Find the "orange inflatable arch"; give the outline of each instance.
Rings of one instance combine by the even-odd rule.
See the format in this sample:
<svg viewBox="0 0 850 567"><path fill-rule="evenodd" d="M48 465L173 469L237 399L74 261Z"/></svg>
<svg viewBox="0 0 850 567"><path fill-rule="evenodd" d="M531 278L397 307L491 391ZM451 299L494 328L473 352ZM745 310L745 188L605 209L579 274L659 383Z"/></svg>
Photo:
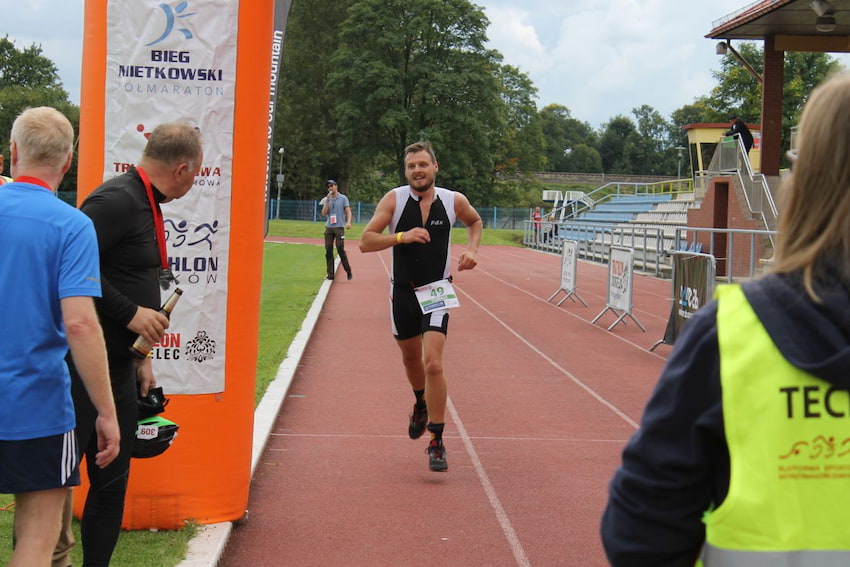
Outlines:
<svg viewBox="0 0 850 567"><path fill-rule="evenodd" d="M268 82L256 79L270 77L274 8L274 0L253 0L238 3L238 54L236 65L232 179L240 181L232 190L230 239L226 330L225 387L223 392L197 395L169 395L170 403L164 416L181 425L174 447L154 459L133 459L122 527L126 529L179 529L189 520L205 524L240 519L247 507L251 470L253 421L265 207L264 209L267 160L270 91ZM85 15L78 176L78 201L103 182L107 67L107 0L85 0ZM87 487L85 483L75 492L75 515L80 516Z"/></svg>

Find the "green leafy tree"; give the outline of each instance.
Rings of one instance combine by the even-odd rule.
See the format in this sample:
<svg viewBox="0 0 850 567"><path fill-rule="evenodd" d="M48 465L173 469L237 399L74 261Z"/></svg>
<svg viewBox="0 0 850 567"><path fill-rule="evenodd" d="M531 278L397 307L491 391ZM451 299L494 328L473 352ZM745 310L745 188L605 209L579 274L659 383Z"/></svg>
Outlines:
<svg viewBox="0 0 850 567"><path fill-rule="evenodd" d="M706 100L706 104L712 112L712 116L723 118L719 121L726 122L730 114L736 114L746 122L758 124L761 120L762 89L760 83L730 52L722 59L720 71L713 73L719 82ZM784 66L782 133L782 143L785 148L789 146L790 130L799 120L800 112L812 89L825 79L828 75L841 69L841 64L826 53L786 52ZM760 43L746 42L740 44L735 48L759 75L763 75L763 48Z"/></svg>
<svg viewBox="0 0 850 567"><path fill-rule="evenodd" d="M729 115L735 113L744 121L750 123L756 123L760 122L762 93L760 82L750 72L730 51L721 61L721 69L712 73L714 78L718 81L718 85L712 89L710 96L707 100L710 109L722 117L724 122L728 122ZM757 44L753 42L738 43L735 48L741 55L759 75L763 75L763 49Z"/></svg>
<svg viewBox="0 0 850 567"><path fill-rule="evenodd" d="M586 173L601 173L603 170L601 156L598 150L595 148L583 143L578 143L572 147L566 158L564 171Z"/></svg>
<svg viewBox="0 0 850 567"><path fill-rule="evenodd" d="M632 166L626 151L628 142L636 143L637 130L633 120L623 115L617 115L603 126L602 133L599 144L599 151L601 158L604 173L633 173Z"/></svg>
<svg viewBox="0 0 850 567"><path fill-rule="evenodd" d="M681 146L688 147L688 137L684 127L690 124L727 122L728 115L724 117L723 113L711 108L709 98L704 96L698 98L692 103L681 107L675 110L671 115L667 137L671 147Z"/></svg>
<svg viewBox="0 0 850 567"><path fill-rule="evenodd" d="M79 108L68 100L68 94L62 86L56 66L51 60L43 55L41 47L34 44L23 49L18 49L13 40L7 35L0 39L0 152L8 158L9 152L8 137L15 119L26 107L43 106L52 106L67 116L77 132L79 121ZM59 191L76 191L76 159L59 187Z"/></svg>
<svg viewBox="0 0 850 567"><path fill-rule="evenodd" d="M504 118L499 126L502 130L496 140L496 171L503 173L533 172L542 169L545 159L542 150L545 144L541 123L534 99L537 91L529 77L514 66L504 65L496 68L496 75L501 87L502 111Z"/></svg>
<svg viewBox="0 0 850 567"><path fill-rule="evenodd" d="M293 2L289 14L285 41L274 138L278 147L285 147L283 167L285 174L284 197L298 199L315 199L324 195L324 182L329 178L339 179L342 191L350 194L353 182L350 161L346 153L339 151L339 131L332 111L336 100L326 85L332 55L339 45L338 32L339 25L347 16L347 8L355 2L348 0L318 0L309 2Z"/></svg>
<svg viewBox="0 0 850 567"><path fill-rule="evenodd" d="M494 140L505 120L501 98L504 92L497 78L498 54L485 49L487 20L480 8L465 0L363 0L352 5L339 29L340 46L333 58L328 80L336 98L335 114L340 130L342 147L353 156L369 155L378 162L386 160L394 164L397 180L403 182L403 152L408 143L427 138L434 144L441 166L439 183L464 191L474 203L481 203L489 193L495 168Z"/></svg>
<svg viewBox="0 0 850 567"><path fill-rule="evenodd" d="M15 45L13 40L7 35L0 39L0 89L11 87L26 87L50 89L61 93L63 98L67 99L67 93L63 90L56 65L42 54L42 50L40 46L33 44L23 49L18 49Z"/></svg>
<svg viewBox="0 0 850 567"><path fill-rule="evenodd" d="M547 171L590 172L598 172L602 170L584 170L586 160L581 156L586 156L587 152L583 149L576 153L578 146L583 146L588 149L594 149L597 143L596 135L591 126L572 117L569 109L563 105L552 104L543 108L540 112L543 131L546 141L545 151L547 160L546 167ZM590 156L591 163L596 160Z"/></svg>
<svg viewBox="0 0 850 567"><path fill-rule="evenodd" d="M676 172L676 157L675 152L670 151L671 146L668 135L670 126L660 113L649 105L642 105L632 110L637 122L637 130L628 135L625 151L632 173L646 175L670 175Z"/></svg>
<svg viewBox="0 0 850 567"><path fill-rule="evenodd" d="M783 132L782 143L784 148L790 148L790 129L798 124L804 104L814 88L830 75L840 71L842 67L840 63L825 53L794 52L786 54L784 69L783 106L782 128Z"/></svg>

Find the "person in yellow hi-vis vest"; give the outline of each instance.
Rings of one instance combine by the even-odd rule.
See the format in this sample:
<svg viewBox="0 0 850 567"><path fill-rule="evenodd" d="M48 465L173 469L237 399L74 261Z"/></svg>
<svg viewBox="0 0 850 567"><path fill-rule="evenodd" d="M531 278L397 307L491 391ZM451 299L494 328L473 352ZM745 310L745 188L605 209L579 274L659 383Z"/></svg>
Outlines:
<svg viewBox="0 0 850 567"><path fill-rule="evenodd" d="M609 499L601 521L601 538L611 566L829 567L850 565L850 398L850 162L850 75L841 73L814 89L800 121L798 151L789 153L793 171L780 190L779 224L773 273L742 285L720 285L713 302L699 310L683 329L645 410L641 425L624 450L621 464L610 483Z"/></svg>

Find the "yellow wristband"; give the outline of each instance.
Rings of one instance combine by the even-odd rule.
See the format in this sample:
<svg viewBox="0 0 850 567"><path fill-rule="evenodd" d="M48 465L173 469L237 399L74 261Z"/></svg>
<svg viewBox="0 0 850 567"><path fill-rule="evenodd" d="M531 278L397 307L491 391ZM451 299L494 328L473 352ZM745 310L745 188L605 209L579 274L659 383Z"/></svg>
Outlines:
<svg viewBox="0 0 850 567"><path fill-rule="evenodd" d="M397 233L396 238L397 243L402 243L402 239L403 231L402 233L401 231Z"/></svg>

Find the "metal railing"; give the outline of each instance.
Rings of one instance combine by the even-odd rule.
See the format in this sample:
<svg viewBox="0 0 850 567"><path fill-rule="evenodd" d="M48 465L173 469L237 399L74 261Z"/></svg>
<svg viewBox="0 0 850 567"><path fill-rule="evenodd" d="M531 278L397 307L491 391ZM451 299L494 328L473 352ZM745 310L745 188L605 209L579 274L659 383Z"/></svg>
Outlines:
<svg viewBox="0 0 850 567"><path fill-rule="evenodd" d="M567 202L551 211L561 220L575 219L582 213L618 196L625 195L645 196L650 195L674 195L693 192L693 179L688 178L655 182L609 182L584 195L580 200Z"/></svg>
<svg viewBox="0 0 850 567"><path fill-rule="evenodd" d="M534 222L526 221L523 225L523 245L560 254L563 239L578 240L578 256L587 260L606 262L612 246L622 246L633 249L635 256L635 265L658 276L665 276L672 271L671 251L701 249L703 245L699 240L707 239L705 252L717 257L722 266L718 273L730 282L735 278L752 278L769 261L762 258L763 254L774 246L778 213L766 179L763 175L754 173L740 138L727 137L721 140L716 149L708 169L697 173L693 180L656 183L609 183L587 194L581 202L572 202L553 211L557 212L568 207L569 215L559 215L565 222L544 222L535 230ZM692 227L582 222L574 219L577 215L619 195L645 195L693 192L695 200L702 200L713 177L731 176L742 190L749 211L755 216L760 217L766 229L696 228ZM739 243L742 238L750 239L746 251L736 244L736 237Z"/></svg>
<svg viewBox="0 0 850 567"><path fill-rule="evenodd" d="M269 220L295 220L317 222L325 222L325 218L321 214L321 207L318 200L306 200L270 199L266 213ZM520 230L523 222L529 219L529 207L475 207L482 219L484 228L507 229ZM355 224L365 223L370 220L377 206L375 203L355 201L350 202L352 213L352 219Z"/></svg>
<svg viewBox="0 0 850 567"><path fill-rule="evenodd" d="M730 21L747 12L757 5L763 3L765 0L757 0L739 9L713 21L712 24L712 29L715 29L720 26ZM777 0L770 0L774 2Z"/></svg>
<svg viewBox="0 0 850 567"><path fill-rule="evenodd" d="M777 231L766 230L703 228L676 228L673 243L673 250L691 250L709 254L726 264L718 269L718 273L730 283L736 279L750 279L756 276L761 269L771 261L762 258L765 247L760 241L768 240L772 243ZM736 257L736 250L741 251L735 244L736 237L740 239L747 239L748 243L746 258ZM708 247L701 247L700 235L706 235L708 239ZM726 254L718 256L722 252Z"/></svg>
<svg viewBox="0 0 850 567"><path fill-rule="evenodd" d="M541 250L558 254L562 252L563 240L574 240L578 242L577 253L579 258L602 263L607 263L612 246L629 248L634 251L635 266L644 272L660 277L669 277L672 273L672 252L687 250L710 254L716 257L720 265L719 276L729 282L739 279L752 279L771 262L763 258L763 253L767 248L765 242L774 238L777 232L758 229L733 229L678 227L662 227L647 225L616 225L600 223L570 223L544 222L536 232L532 221L525 221L523 229L523 245ZM742 240L748 243L745 250L735 243Z"/></svg>
<svg viewBox="0 0 850 567"><path fill-rule="evenodd" d="M733 177L742 189L749 211L760 218L766 230L773 233L777 227L778 212L766 178L760 173L754 173L740 137L723 137L717 147L707 170L696 172L695 177L695 197L701 199L704 195L713 178L721 175ZM770 239L773 245L774 240L771 234Z"/></svg>
<svg viewBox="0 0 850 567"><path fill-rule="evenodd" d="M577 252L579 258L603 263L607 261L612 246L631 248L634 252L635 265L644 271L660 277L670 270L670 261L667 255L666 242L673 242L674 234L666 234L663 227L654 226L601 223L573 223L543 222L536 231L533 221L524 221L522 245L546 251L561 254L564 239L578 241Z"/></svg>

